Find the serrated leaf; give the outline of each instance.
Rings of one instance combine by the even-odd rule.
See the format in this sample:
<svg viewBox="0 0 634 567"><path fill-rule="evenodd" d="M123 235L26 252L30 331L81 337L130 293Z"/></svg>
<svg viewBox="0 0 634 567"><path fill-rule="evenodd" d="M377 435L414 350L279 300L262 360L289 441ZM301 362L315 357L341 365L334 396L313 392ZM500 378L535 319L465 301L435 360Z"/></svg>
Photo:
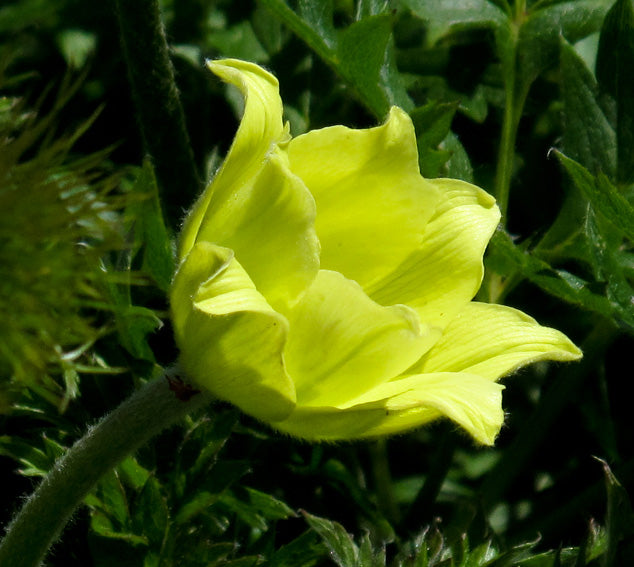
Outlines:
<svg viewBox="0 0 634 567"><path fill-rule="evenodd" d="M607 298L594 292L589 282L564 270L556 270L547 263L517 247L503 230L498 229L491 240L488 251L489 255L488 259L494 269L500 273L509 273L518 272L548 293L570 303L582 306L586 309L596 312L608 317L614 317L614 307Z"/></svg>
<svg viewBox="0 0 634 567"><path fill-rule="evenodd" d="M129 525L130 517L125 491L121 483L118 475L116 471L111 471L100 479L96 489L92 495L98 499L98 503L99 512L105 515L113 521L113 531L127 530Z"/></svg>
<svg viewBox="0 0 634 567"><path fill-rule="evenodd" d="M452 33L470 30L489 29L494 32L496 52L506 70L510 72L514 61L514 34L511 21L507 12L499 6L497 2L486 0L471 0L467 2L463 0L404 0L404 5L410 9L414 15L425 21L430 43L434 44L441 38Z"/></svg>
<svg viewBox="0 0 634 567"><path fill-rule="evenodd" d="M330 49L335 49L336 45L336 32L333 23L333 0L325 0L318 2L310 0L299 0L298 5L298 11L301 18L310 28L316 32L323 43Z"/></svg>
<svg viewBox="0 0 634 567"><path fill-rule="evenodd" d="M600 173L595 178L584 166L555 150L554 154L570 176L575 185L592 205L594 209L617 228L623 232L628 238L634 242L634 209L625 198L609 180L606 176Z"/></svg>
<svg viewBox="0 0 634 567"><path fill-rule="evenodd" d="M607 514L606 518L607 544L606 556L604 560L604 565L617 565L619 554L619 544L622 539L626 538L631 538L634 534L634 512L628 494L612 472L607 462L599 459L603 467L605 483L607 492Z"/></svg>
<svg viewBox="0 0 634 567"><path fill-rule="evenodd" d="M560 51L561 86L564 109L565 126L563 140L564 151L572 158L581 163L593 173L603 172L610 177L614 175L616 162L616 135L600 106L598 100L598 86L591 72L569 43L562 39Z"/></svg>
<svg viewBox="0 0 634 567"><path fill-rule="evenodd" d="M395 67L392 42L392 18L388 13L365 18L354 23L343 31L338 37L336 54L341 62L341 66L348 80L361 95L365 103L378 118L384 118L391 106L396 105L406 110L410 110L412 105Z"/></svg>
<svg viewBox="0 0 634 567"><path fill-rule="evenodd" d="M131 521L132 527L137 534L145 536L151 544L160 549L166 534L169 521L169 512L165 497L162 495L160 485L157 479L150 476L147 480L140 493L135 500L134 512Z"/></svg>
<svg viewBox="0 0 634 567"><path fill-rule="evenodd" d="M485 563L485 567L513 567L518 564L518 562L529 557L532 550L538 542L534 541L520 544L512 547L512 548L500 554L494 559Z"/></svg>
<svg viewBox="0 0 634 567"><path fill-rule="evenodd" d="M473 170L469 157L463 145L454 133L450 131L440 147L450 152L451 156L446 165L446 176L450 178L460 179L473 184L474 179Z"/></svg>
<svg viewBox="0 0 634 567"><path fill-rule="evenodd" d="M439 177L443 166L451 157L451 151L439 149L440 143L447 137L453 117L458 107L458 103L445 103L431 102L415 109L410 114L416 130L420 164L422 176L432 178Z"/></svg>
<svg viewBox="0 0 634 567"><path fill-rule="evenodd" d="M48 471L54 464L54 457L41 449L32 446L32 444L17 437L4 435L0 437L0 455L14 459L26 468L19 470L23 476L45 476Z"/></svg>
<svg viewBox="0 0 634 567"><path fill-rule="evenodd" d="M433 43L439 38L453 31L469 29L476 29L495 28L508 25L508 17L504 10L487 0L471 0L467 2L463 0L404 0L403 4L411 10L413 14L426 21L430 29L430 39Z"/></svg>
<svg viewBox="0 0 634 567"><path fill-rule="evenodd" d="M351 536L346 531L341 524L308 513L304 511L302 513L307 522L310 526L322 539L327 548L330 550L330 555L334 562L340 567L352 567L358 565L358 561L359 551Z"/></svg>
<svg viewBox="0 0 634 567"><path fill-rule="evenodd" d="M367 532L362 536L359 548L359 554L358 565L361 567L385 567L386 563L385 547L383 546L375 548L372 543L369 535Z"/></svg>
<svg viewBox="0 0 634 567"><path fill-rule="evenodd" d="M616 123L618 153L617 174L618 182L626 184L634 181L634 82L632 78L634 71L634 6L631 0L617 0L607 14L603 23L599 43L596 68L597 76L602 88L613 97L616 103Z"/></svg>
<svg viewBox="0 0 634 567"><path fill-rule="evenodd" d="M233 512L237 514L239 518L250 526L257 529L264 530L268 529L268 522L274 520L284 519L297 515L286 504L272 496L262 492L249 488L243 488L242 487L223 493L218 499Z"/></svg>
<svg viewBox="0 0 634 567"><path fill-rule="evenodd" d="M529 13L528 18L521 24L517 46L518 54L518 64L522 79L530 84L544 69L556 64L559 50L560 38L564 38L567 42L574 43L599 30L604 16L613 0L572 0L551 4L547 4Z"/></svg>
<svg viewBox="0 0 634 567"><path fill-rule="evenodd" d="M179 468L186 473L188 479L194 479L200 475L205 475L207 471L216 461L217 456L230 435L239 418L239 413L233 410L222 412L218 412L213 418L205 417L198 421L188 433L186 438L179 450Z"/></svg>
<svg viewBox="0 0 634 567"><path fill-rule="evenodd" d="M326 551L323 544L314 531L308 531L303 534L289 543L279 548L272 556L266 567L312 567L319 563L323 557Z"/></svg>
<svg viewBox="0 0 634 567"><path fill-rule="evenodd" d="M411 109L412 103L405 90L395 66L392 39L392 19L389 13L375 14L358 20L343 30L335 29L333 22L333 4L331 0L316 2L305 0L298 1L298 13L294 12L283 0L263 0L263 4L299 37L352 88L360 100L377 118L382 119L387 115L390 105L395 104L407 110Z"/></svg>
<svg viewBox="0 0 634 567"><path fill-rule="evenodd" d="M256 510L263 515L266 519L273 520L286 519L297 515L287 504L271 495L248 487L245 490L248 497L248 501L252 508Z"/></svg>
<svg viewBox="0 0 634 567"><path fill-rule="evenodd" d="M248 472L250 468L248 463L241 461L220 461L214 466L201 483L192 488L192 494L188 495L185 501L176 514L174 521L179 524L184 523L193 517L204 512L219 500L222 493L234 483L238 481L242 476Z"/></svg>

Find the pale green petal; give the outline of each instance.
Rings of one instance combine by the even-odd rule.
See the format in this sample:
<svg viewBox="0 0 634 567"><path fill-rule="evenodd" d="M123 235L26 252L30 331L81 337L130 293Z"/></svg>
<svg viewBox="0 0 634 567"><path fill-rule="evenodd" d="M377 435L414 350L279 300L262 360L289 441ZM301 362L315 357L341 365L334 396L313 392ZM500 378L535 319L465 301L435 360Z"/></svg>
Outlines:
<svg viewBox="0 0 634 567"><path fill-rule="evenodd" d="M440 417L447 417L465 429L480 443L489 445L493 443L503 423L504 415L501 404L501 393L503 386L475 375L464 373L436 373L410 376L387 384L380 385L355 401L354 405L345 408L331 407L308 407L300 406L284 421L273 424L275 428L292 435L311 440L337 440L373 437L401 433L425 424Z"/></svg>
<svg viewBox="0 0 634 567"><path fill-rule="evenodd" d="M495 380L511 372L521 366L542 360L571 361L581 357L581 351L562 333L554 329L541 326L531 317L518 310L505 306L472 302L461 311L444 331L442 338L424 358L418 369L423 372L447 371L452 372L467 372L477 374L490 380Z"/></svg>
<svg viewBox="0 0 634 567"><path fill-rule="evenodd" d="M439 332L421 325L414 311L405 306L383 307L371 301L356 282L346 279L338 272L320 271L312 285L289 315L290 328L285 356L288 371L296 386L298 405L340 405L406 370L426 352L439 337Z"/></svg>
<svg viewBox="0 0 634 567"><path fill-rule="evenodd" d="M229 218L242 207L242 203L234 199L236 192L259 172L266 156L275 144L289 137L283 125L282 116L282 103L279 94L277 78L251 62L228 59L208 62L209 68L224 81L237 87L245 98L245 108L239 128L223 165L193 208L181 233L179 254L181 258L187 254L197 240L217 241L214 237L216 218Z"/></svg>
<svg viewBox="0 0 634 567"><path fill-rule="evenodd" d="M388 273L422 243L422 231L437 205L438 193L434 186L420 176L415 135L409 116L399 108L393 107L385 124L372 129L358 130L337 126L309 132L292 140L288 147L291 168L305 183L315 198L317 206L316 230L322 247L321 268L337 271L358 282L365 288L378 278Z"/></svg>
<svg viewBox="0 0 634 567"><path fill-rule="evenodd" d="M369 295L376 301L384 305L403 303L415 308L425 323L442 328L471 300L479 288L483 274L482 258L487 244L499 221L500 213L492 196L477 187L462 181L449 179L435 179L430 181L443 193L438 207L424 232L422 246L390 274L367 290Z"/></svg>
<svg viewBox="0 0 634 567"><path fill-rule="evenodd" d="M205 242L196 243L179 268L172 285L171 300L176 338L180 348L180 362L185 372L198 386L207 390L219 398L234 404L250 415L266 421L283 419L293 410L295 399L294 387L285 370L282 354L288 331L288 323L284 317L272 309L254 285L231 251Z"/></svg>
<svg viewBox="0 0 634 567"><path fill-rule="evenodd" d="M267 158L260 172L236 192L235 199L241 204L238 209L231 211L231 217L215 215L214 233L215 243L232 249L258 290L276 310L284 311L310 283L319 270L319 243L314 229L315 205L313 198L300 179L289 170L286 154L277 148Z"/></svg>

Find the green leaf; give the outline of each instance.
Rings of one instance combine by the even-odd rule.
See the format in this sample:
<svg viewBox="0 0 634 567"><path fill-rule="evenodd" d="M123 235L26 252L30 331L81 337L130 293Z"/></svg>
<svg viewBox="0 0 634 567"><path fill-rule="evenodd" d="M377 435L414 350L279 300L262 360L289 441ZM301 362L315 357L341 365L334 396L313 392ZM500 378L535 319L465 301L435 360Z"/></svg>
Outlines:
<svg viewBox="0 0 634 567"><path fill-rule="evenodd" d="M268 522L272 520L278 520L296 516L295 512L289 508L286 504L272 496L254 489L239 487L221 494L219 499L222 504L237 515L242 521L253 528L264 531L268 529Z"/></svg>
<svg viewBox="0 0 634 567"><path fill-rule="evenodd" d="M361 567L385 567L386 561L385 546L380 546L379 548L375 549L371 541L369 533L366 532L362 537L359 549L359 554L358 565Z"/></svg>
<svg viewBox="0 0 634 567"><path fill-rule="evenodd" d="M392 16L383 9L381 14L376 6L370 10L373 14L359 20L342 30L335 29L333 21L333 4L331 0L320 2L305 0L298 1L298 13L294 12L283 0L263 0L263 4L299 37L350 86L363 104L379 119L383 119L392 105L397 105L407 110L411 109L412 103L407 94L395 66L392 37Z"/></svg>
<svg viewBox="0 0 634 567"><path fill-rule="evenodd" d="M598 86L591 72L573 48L562 37L560 45L560 84L563 106L564 130L562 144L564 152L594 172L602 171L613 175L616 165L616 136L601 107L599 100ZM556 219L542 240L540 246L541 250L549 250L560 256L564 255L589 262L590 253L586 236L583 231L584 220L587 215L588 203L574 184L567 184L565 199Z"/></svg>
<svg viewBox="0 0 634 567"><path fill-rule="evenodd" d="M169 520L169 512L165 497L162 495L159 482L153 477L149 477L142 489L135 502L135 507L131 522L134 532L144 536L148 539L151 544L160 549L167 531Z"/></svg>
<svg viewBox="0 0 634 567"><path fill-rule="evenodd" d="M337 48L335 53L340 62L339 68L341 74L355 89L361 96L363 101L378 117L383 118L393 103L403 107L407 110L411 105L400 85L394 84L386 84L381 75L386 59L386 53L390 48L390 42L392 30L392 24L390 15L379 15L368 17L352 24L338 35Z"/></svg>
<svg viewBox="0 0 634 567"><path fill-rule="evenodd" d="M281 547L273 554L267 567L312 567L318 564L325 554L325 547L313 530L306 532L289 543Z"/></svg>
<svg viewBox="0 0 634 567"><path fill-rule="evenodd" d="M509 273L518 272L548 293L570 303L582 306L586 309L611 318L614 314L614 307L607 298L594 292L591 287L590 283L564 270L556 270L547 263L531 254L524 251L514 244L508 234L499 228L491 240L489 248L488 264L499 273Z"/></svg>
<svg viewBox="0 0 634 567"><path fill-rule="evenodd" d="M562 39L560 51L561 86L564 110L565 129L563 139L563 147L566 154L583 165L592 172L597 173L601 171L610 177L615 173L616 155L616 136L598 102L598 86L592 74L570 44ZM573 196L578 200L578 194Z"/></svg>
<svg viewBox="0 0 634 567"><path fill-rule="evenodd" d="M242 59L260 63L264 63L269 60L269 56L267 52L259 41L249 21L244 20L229 28L215 31L207 37L207 41L208 45L217 50L225 57Z"/></svg>
<svg viewBox="0 0 634 567"><path fill-rule="evenodd" d="M614 239L615 228L609 226L605 220L597 216L594 211L590 210L586 218L585 229L590 245L592 264L595 276L600 281L607 282L606 296L621 314L623 318L630 326L634 325L634 317L632 313L632 298L634 298L634 291L627 280L616 256L616 252L621 244L620 238ZM609 429L604 423L604 430Z"/></svg>
<svg viewBox="0 0 634 567"><path fill-rule="evenodd" d="M4 435L0 437L0 456L9 457L20 463L24 468L19 471L23 476L45 476L48 471L52 466L55 458L40 449L35 447L30 443L17 437Z"/></svg>
<svg viewBox="0 0 634 567"><path fill-rule="evenodd" d="M296 516L296 513L285 503L269 494L247 487L245 489L248 501L252 509L256 510L268 520L278 520Z"/></svg>
<svg viewBox="0 0 634 567"><path fill-rule="evenodd" d="M138 306L129 305L122 307L116 311L116 321L122 346L131 354L136 358L151 362L155 361L153 353L147 341L147 336L162 326L162 322L152 310Z"/></svg>
<svg viewBox="0 0 634 567"><path fill-rule="evenodd" d="M618 161L617 181L626 184L634 181L634 82L632 78L634 71L634 6L632 0L617 0L605 17L600 37L596 68L597 76L602 88L613 97L616 103L616 118L615 122L617 135Z"/></svg>
<svg viewBox="0 0 634 567"><path fill-rule="evenodd" d="M144 486L150 475L149 471L140 465L134 457L129 456L120 463L117 468L118 471L123 483L127 486L131 486L134 490L139 491Z"/></svg>
<svg viewBox="0 0 634 567"><path fill-rule="evenodd" d="M299 0L298 5L299 16L315 32L327 47L334 48L336 43L336 33L333 24L333 0L327 0L316 2L309 0Z"/></svg>
<svg viewBox="0 0 634 567"><path fill-rule="evenodd" d="M97 36L93 33L78 29L65 29L58 34L56 39L60 50L70 68L80 68L84 66L94 52L97 44Z"/></svg>
<svg viewBox="0 0 634 567"><path fill-rule="evenodd" d="M192 493L187 495L186 500L175 515L175 522L179 524L183 524L196 515L205 513L205 511L219 500L222 493L249 471L249 464L242 461L220 461L214 466L201 483L192 488Z"/></svg>
<svg viewBox="0 0 634 567"><path fill-rule="evenodd" d="M560 152L555 151L554 154L566 170L575 185L592 205L594 209L617 228L623 232L628 238L634 242L634 208L610 181L606 176L601 173L595 177L584 167Z"/></svg>
<svg viewBox="0 0 634 567"><path fill-rule="evenodd" d="M301 512L309 525L322 539L327 548L330 550L330 555L334 562L340 567L351 567L359 565L358 560L359 550L353 540L352 536L348 534L341 524L331 521L327 519L312 515L306 512Z"/></svg>
<svg viewBox="0 0 634 567"><path fill-rule="evenodd" d="M430 102L425 105L417 108L410 113L417 133L417 141L421 171L424 177L434 178L440 176L441 169L451 156L451 152L447 150L439 150L439 146L449 133L452 120L458 106L457 102L446 103Z"/></svg>
<svg viewBox="0 0 634 567"><path fill-rule="evenodd" d="M97 511L107 516L113 523L113 530L117 532L122 531L127 531L130 520L130 515L125 491L121 483L118 475L116 471L111 471L100 480L90 502L92 506L97 507ZM99 514L95 514L95 518L99 518Z"/></svg>
<svg viewBox="0 0 634 567"><path fill-rule="evenodd" d="M233 409L225 412L219 412L212 418L206 417L198 421L189 432L178 453L178 469L187 475L187 479L193 480L204 477L216 462L217 456L229 437L239 418L239 413Z"/></svg>
<svg viewBox="0 0 634 567"><path fill-rule="evenodd" d="M514 61L514 34L508 12L490 0L472 0L468 2L461 0L404 0L404 5L410 9L414 15L425 21L429 40L431 44L435 44L439 39L453 33L474 30L490 30L494 32L496 52L507 72L511 72Z"/></svg>
<svg viewBox="0 0 634 567"><path fill-rule="evenodd" d="M634 537L634 512L627 492L614 475L606 462L599 459L603 467L605 482L607 493L607 514L606 518L607 546L606 556L603 565L614 565L623 564L620 562L626 559L619 554L619 543L624 539Z"/></svg>
<svg viewBox="0 0 634 567"><path fill-rule="evenodd" d="M441 37L455 31L463 31L469 29L493 29L508 25L509 21L505 11L488 0L472 0L468 2L461 0L404 0L403 4L411 10L413 14L426 21L431 43L434 43Z"/></svg>
<svg viewBox="0 0 634 567"><path fill-rule="evenodd" d="M470 183L474 183L473 169L468 155L464 147L458 138L453 132L449 132L441 146L443 148L450 152L451 156L447 164L446 176L450 178L460 179Z"/></svg>
<svg viewBox="0 0 634 567"><path fill-rule="evenodd" d="M521 80L530 84L543 70L556 64L559 50L560 38L565 38L569 43L574 43L599 30L605 14L613 0L571 0L552 4L543 5L530 13L527 19L521 25L517 46L518 54L518 65L521 75Z"/></svg>
<svg viewBox="0 0 634 567"><path fill-rule="evenodd" d="M170 286L175 267L174 247L168 230L163 219L158 188L153 168L150 162L146 159L133 187L133 192L139 195L140 199L132 204L127 212L134 224L135 234L135 249L142 249L142 267L154 280L161 290L167 291Z"/></svg>
<svg viewBox="0 0 634 567"><path fill-rule="evenodd" d="M531 550L535 546L537 542L527 542L511 547L508 551L503 552L494 559L486 563L486 567L514 567L519 564L522 565L521 561L530 557ZM552 562L547 565L555 567Z"/></svg>

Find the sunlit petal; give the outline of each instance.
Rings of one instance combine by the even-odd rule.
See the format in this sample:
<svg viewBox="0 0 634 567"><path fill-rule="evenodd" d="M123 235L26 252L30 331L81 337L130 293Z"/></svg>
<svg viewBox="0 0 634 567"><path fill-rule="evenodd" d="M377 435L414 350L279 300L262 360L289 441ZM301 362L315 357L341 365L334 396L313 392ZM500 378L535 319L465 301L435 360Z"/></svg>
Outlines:
<svg viewBox="0 0 634 567"><path fill-rule="evenodd" d="M418 368L423 372L436 372L441 371L474 373L494 381L521 366L542 360L571 361L581 357L581 351L562 333L554 329L539 325L533 318L518 310L505 306L473 302L466 305L445 330L441 339L425 357Z"/></svg>
<svg viewBox="0 0 634 567"><path fill-rule="evenodd" d="M316 231L322 246L321 268L338 271L366 288L377 279L389 273L413 251L421 246L426 223L434 212L438 196L438 190L420 176L414 129L409 116L403 111L395 106L384 124L375 128L359 130L336 126L310 132L292 140L288 147L291 169L304 181L314 197L317 205Z"/></svg>
<svg viewBox="0 0 634 567"><path fill-rule="evenodd" d="M244 97L245 103L244 111L237 134L221 168L193 208L181 233L179 255L184 258L197 240L216 242L217 219L230 219L242 206L243 197L238 197L239 190L243 185L251 183L253 177L260 170L269 151L280 141L289 137L282 120L282 106L277 79L260 67L252 63L230 59L208 62L209 69L226 82L238 88Z"/></svg>
<svg viewBox="0 0 634 567"><path fill-rule="evenodd" d="M503 424L504 416L501 405L501 394L503 386L472 374L464 373L434 373L410 376L375 388L345 407L314 407L299 406L284 422L276 423L274 427L289 434L314 440L335 440L373 437L394 434L418 427L440 417L447 417L469 432L479 443L491 445Z"/></svg>
<svg viewBox="0 0 634 567"><path fill-rule="evenodd" d="M238 405L247 413L264 420L279 420L287 416L294 408L295 394L294 387L284 368L282 352L288 330L287 320L271 308L229 250L202 241L194 246L176 274L171 295L175 333L181 349L181 363L186 374L194 380L198 386L203 387L219 398Z"/></svg>
<svg viewBox="0 0 634 567"><path fill-rule="evenodd" d="M368 289L369 295L376 301L382 304L404 303L416 309L423 322L443 328L471 300L479 288L483 274L483 255L487 244L499 221L500 214L493 198L478 187L458 180L436 179L431 181L442 193L439 205L425 230L421 247L399 265L395 265L393 271Z"/></svg>
<svg viewBox="0 0 634 567"><path fill-rule="evenodd" d="M312 286L289 315L290 330L285 355L288 370L296 386L298 404L323 405L339 405L404 371L420 358L439 337L439 332L421 325L414 311L404 306L383 307L371 301L356 282L346 279L336 272L320 271Z"/></svg>

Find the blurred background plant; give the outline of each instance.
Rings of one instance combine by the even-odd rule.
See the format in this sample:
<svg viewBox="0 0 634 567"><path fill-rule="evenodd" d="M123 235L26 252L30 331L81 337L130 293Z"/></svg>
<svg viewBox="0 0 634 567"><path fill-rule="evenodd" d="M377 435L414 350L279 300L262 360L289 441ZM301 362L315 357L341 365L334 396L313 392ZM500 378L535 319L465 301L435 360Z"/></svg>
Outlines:
<svg viewBox="0 0 634 567"><path fill-rule="evenodd" d="M81 77L73 84L67 74L56 93L44 92L34 109L23 99L9 96L0 99L0 309L3 323L0 332L0 413L7 413L26 387L62 412L78 392L78 372L102 372L108 370L97 359L87 355L93 344L108 328L100 323L94 309L104 302L105 279L101 259L106 252L122 246L116 212L123 204L111 194L119 180L104 167L107 152L84 155L70 155L75 141L90 125L96 114L69 132L57 131L58 115L80 85ZM46 103L52 105L42 113L38 112ZM0 87L9 82L0 75Z"/></svg>
<svg viewBox="0 0 634 567"><path fill-rule="evenodd" d="M568 334L584 349L585 359L577 365L537 365L506 380L507 424L494 449L480 449L445 423L374 443L311 446L281 438L222 404L158 438L101 481L48 561L50 565L398 566L457 565L634 565L634 519L627 494L634 482L634 444L629 387L634 321L634 82L634 10L632 0L400 0L266 0L239 3L221 0L160 1L196 168L208 180L232 141L240 111L240 101L203 67L205 57L239 57L266 65L279 79L293 134L333 124L361 127L377 124L394 103L412 113L418 136L421 169L426 176L451 176L474 182L496 195L506 216L489 249L482 299L516 306ZM54 460L94 420L176 358L164 298L173 268L172 232L195 196L187 187L162 192L144 152L124 66L113 3L90 4L76 0L18 0L0 6L0 89L0 362L0 480L3 486L2 522L8 520L33 477L44 474Z"/></svg>

